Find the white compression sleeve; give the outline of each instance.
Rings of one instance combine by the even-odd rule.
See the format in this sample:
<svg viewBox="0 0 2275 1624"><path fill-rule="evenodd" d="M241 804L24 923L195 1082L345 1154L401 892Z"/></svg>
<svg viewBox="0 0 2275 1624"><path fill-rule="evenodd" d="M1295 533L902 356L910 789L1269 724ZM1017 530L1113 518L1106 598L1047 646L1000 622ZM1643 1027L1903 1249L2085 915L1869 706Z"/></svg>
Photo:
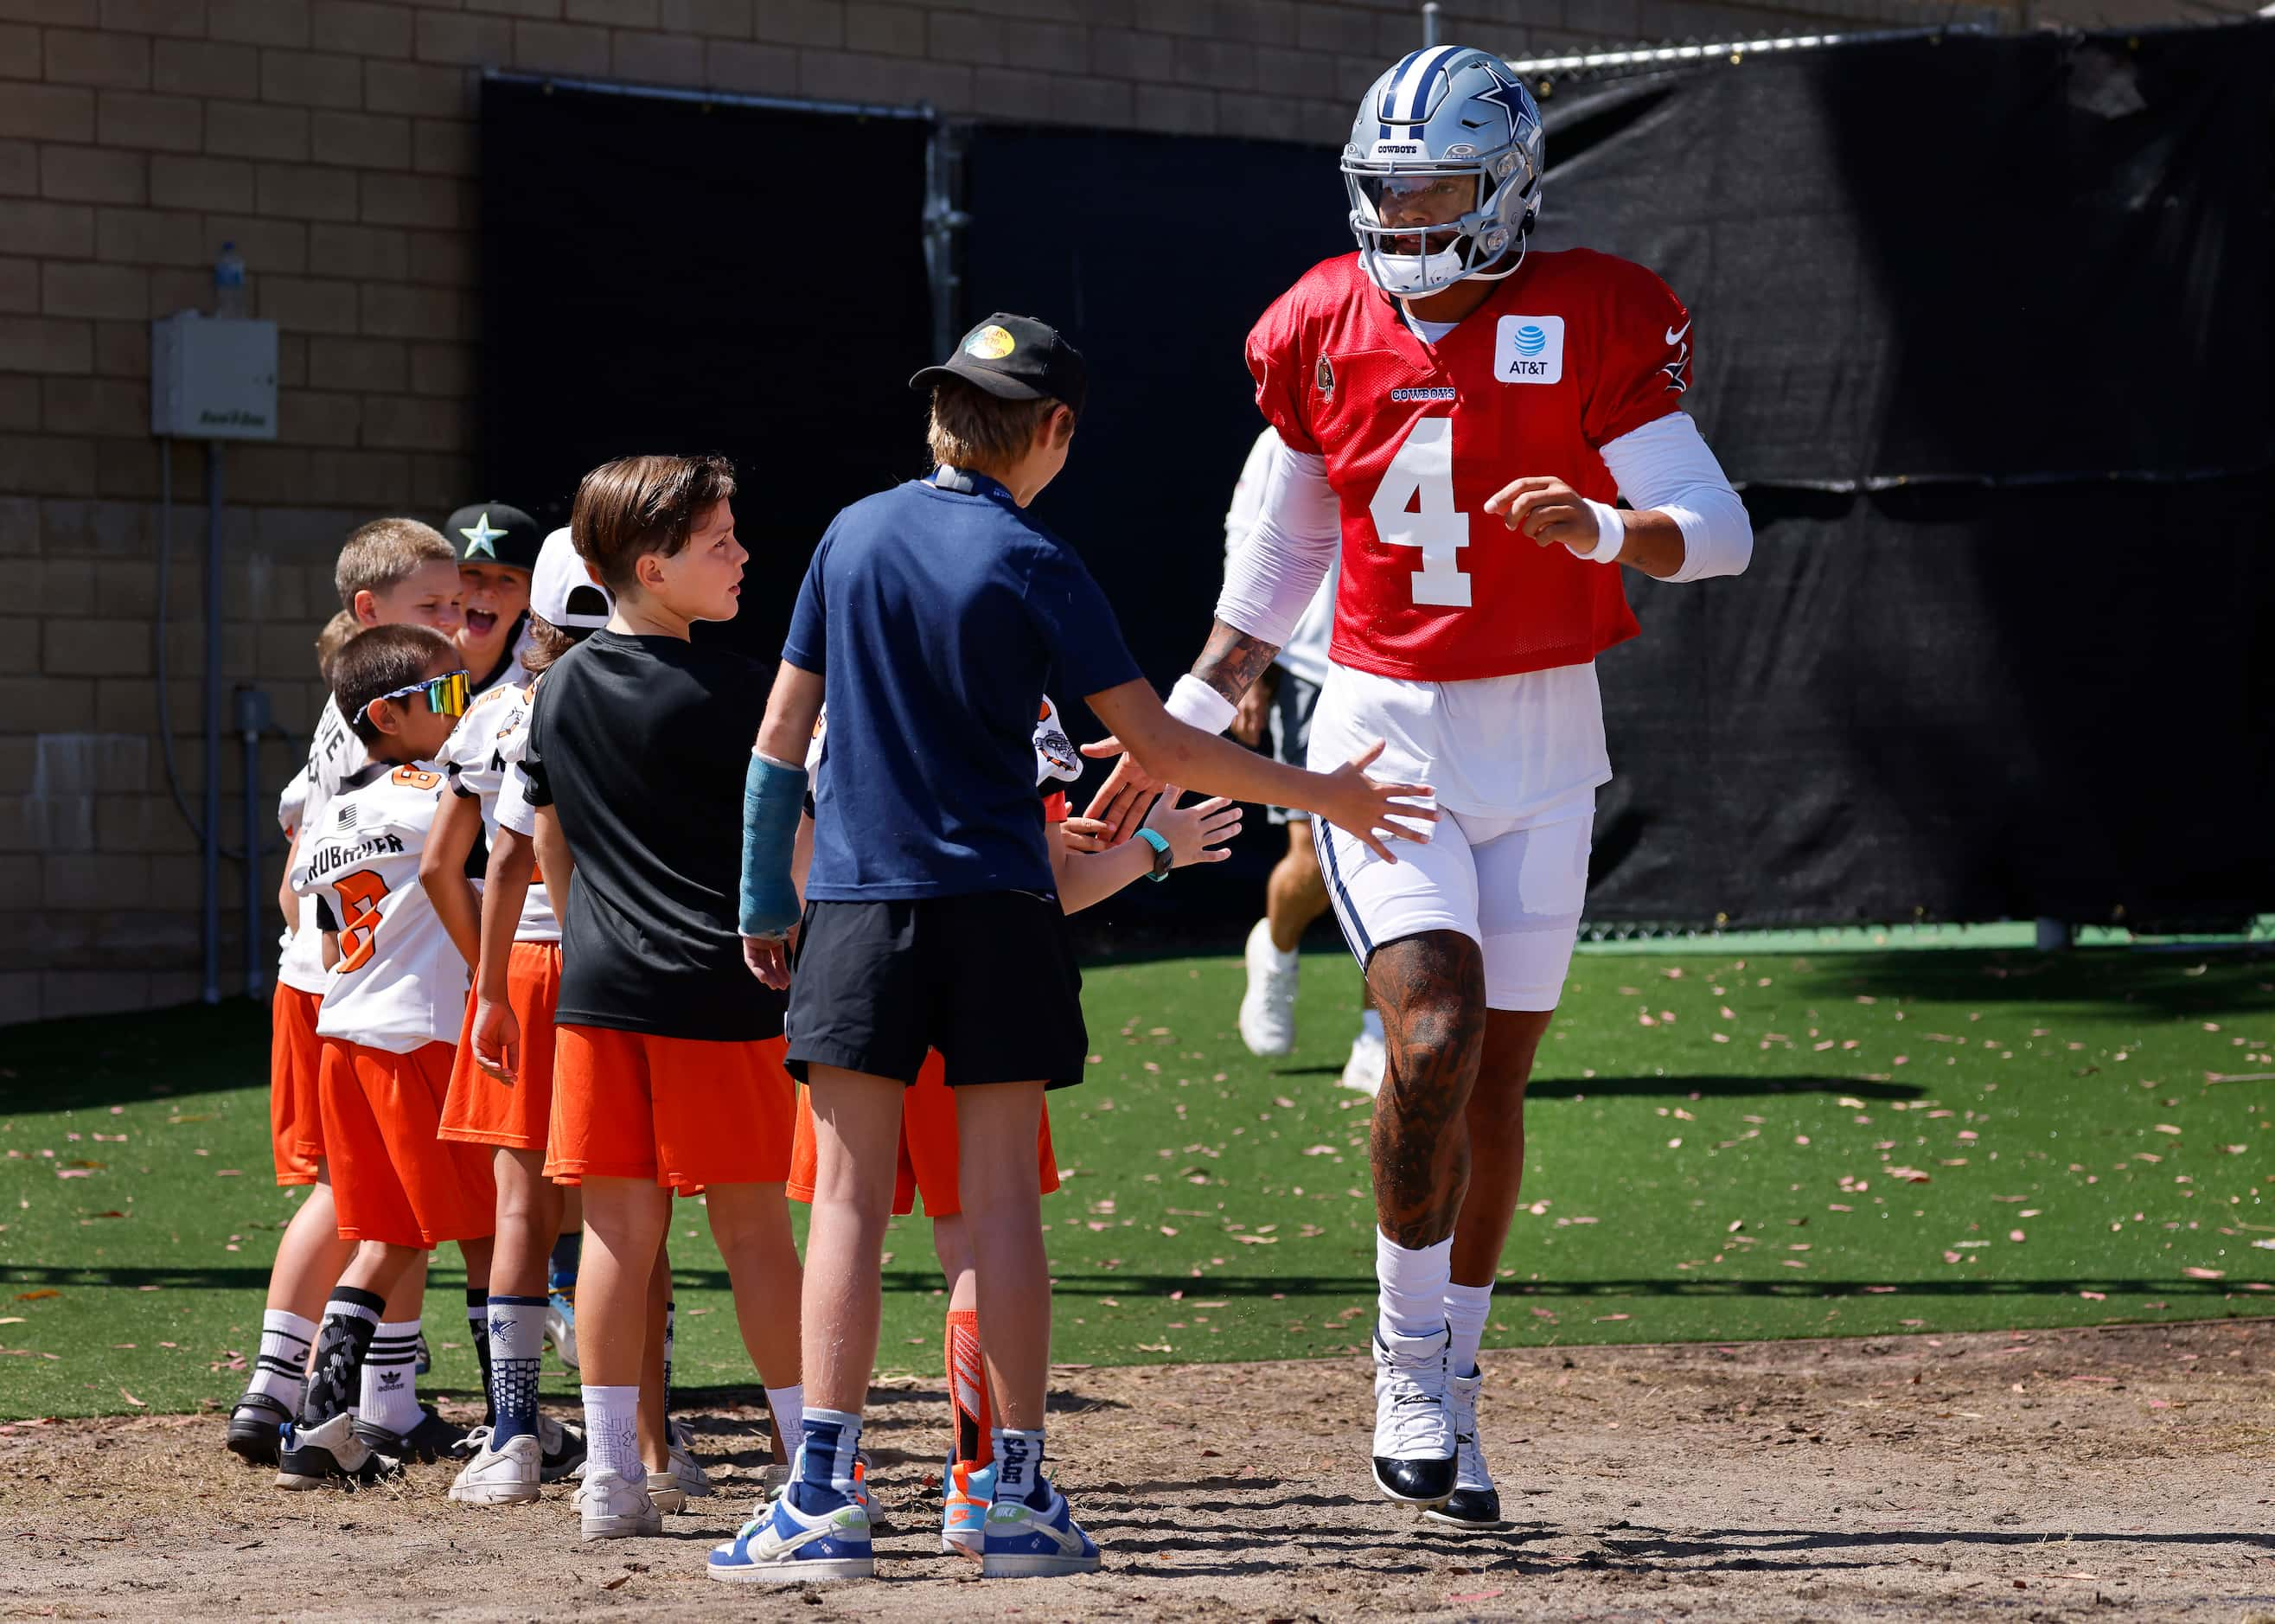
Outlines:
<svg viewBox="0 0 2275 1624"><path fill-rule="evenodd" d="M1285 645L1332 565L1342 540L1339 501L1328 482L1323 456L1293 451L1282 444L1274 449L1248 545L1237 549L1228 562L1225 581L1216 610L1216 618L1277 648Z"/></svg>
<svg viewBox="0 0 2275 1624"><path fill-rule="evenodd" d="M1622 495L1635 510L1664 511L1679 525L1686 542L1683 564L1668 580L1679 583L1742 573L1750 561L1754 539L1746 509L1689 416L1677 410L1599 448Z"/></svg>

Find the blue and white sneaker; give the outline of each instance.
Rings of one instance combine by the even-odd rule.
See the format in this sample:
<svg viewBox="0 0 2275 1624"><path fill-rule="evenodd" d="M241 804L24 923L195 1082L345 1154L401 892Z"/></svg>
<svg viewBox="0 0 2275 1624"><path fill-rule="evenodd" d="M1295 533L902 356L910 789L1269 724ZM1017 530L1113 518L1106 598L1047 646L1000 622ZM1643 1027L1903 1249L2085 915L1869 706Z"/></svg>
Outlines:
<svg viewBox="0 0 2275 1624"><path fill-rule="evenodd" d="M991 1463L976 1466L950 1458L944 1469L942 1488L943 1512L941 1541L941 1552L977 1560L983 1560L986 1515L994 1497L995 1467Z"/></svg>
<svg viewBox="0 0 2275 1624"><path fill-rule="evenodd" d="M982 1577L992 1578L1058 1576L1097 1571L1100 1562L1098 1545L1072 1518L1070 1506L1053 1485L1048 1504L1039 1509L1024 1499L995 1500L986 1516L982 1555Z"/></svg>
<svg viewBox="0 0 2275 1624"><path fill-rule="evenodd" d="M744 1525L733 1540L712 1548L707 1572L714 1581L790 1583L873 1577L875 1567L868 1509L858 1500L849 1499L831 1510L810 1515L797 1509L787 1489L759 1517Z"/></svg>

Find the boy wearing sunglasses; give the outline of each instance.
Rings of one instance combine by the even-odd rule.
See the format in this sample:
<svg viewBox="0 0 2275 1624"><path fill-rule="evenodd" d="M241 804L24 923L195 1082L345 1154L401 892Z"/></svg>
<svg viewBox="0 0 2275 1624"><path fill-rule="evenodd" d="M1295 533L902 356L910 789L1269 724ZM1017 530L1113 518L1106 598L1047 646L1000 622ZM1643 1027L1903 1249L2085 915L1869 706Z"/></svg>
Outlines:
<svg viewBox="0 0 2275 1624"><path fill-rule="evenodd" d="M451 639L428 627L389 624L364 631L343 647L333 667L334 699L368 758L303 830L291 886L316 901L331 971L315 1026L325 1045L317 1090L340 1236L357 1247L326 1309L303 1401L281 1440L278 1485L299 1490L370 1474L410 1459L432 1461L463 1436L416 1401L415 1363L426 1256L440 1242L484 1239L494 1229L492 1175L483 1149L436 1138L479 928L472 886L421 888L419 861L446 781L431 767L467 706L467 678Z"/></svg>

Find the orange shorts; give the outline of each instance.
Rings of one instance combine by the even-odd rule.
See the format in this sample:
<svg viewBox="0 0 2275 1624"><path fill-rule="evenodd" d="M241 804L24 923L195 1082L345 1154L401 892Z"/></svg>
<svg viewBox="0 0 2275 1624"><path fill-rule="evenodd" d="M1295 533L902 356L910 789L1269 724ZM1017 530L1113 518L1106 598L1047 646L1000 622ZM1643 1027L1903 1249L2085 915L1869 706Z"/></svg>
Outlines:
<svg viewBox="0 0 2275 1624"><path fill-rule="evenodd" d="M794 1086L782 1065L785 1039L713 1042L565 1023L556 1026L553 1101L546 1175L568 1183L595 1176L647 1179L684 1191L719 1184L782 1182L790 1169L795 1113Z"/></svg>
<svg viewBox="0 0 2275 1624"><path fill-rule="evenodd" d="M402 1054L328 1039L324 1043L319 1087L331 1179L342 1237L428 1249L445 1241L485 1237L494 1232L495 1190L489 1154L480 1147L442 1141L435 1137L449 1080L453 1046L437 1041Z"/></svg>
<svg viewBox="0 0 2275 1624"><path fill-rule="evenodd" d="M958 1137L954 1091L945 1084L945 1061L938 1050L928 1052L915 1082L905 1091L893 1212L896 1216L911 1214L920 1193L926 1217L938 1219L960 1214ZM793 1199L811 1203L814 1190L817 1153L812 1113L807 1089L799 1087L792 1165L787 1193ZM1059 1187L1047 1107L1039 1128L1039 1193L1050 1194Z"/></svg>
<svg viewBox="0 0 2275 1624"><path fill-rule="evenodd" d="M546 1151L549 1129L556 1040L554 1020L561 978L562 952L559 942L517 941L511 945L507 971L507 1002L519 1026L519 1054L517 1079L510 1084L491 1076L474 1062L471 1036L478 1001L469 998L438 1131L442 1139L533 1152Z"/></svg>
<svg viewBox="0 0 2275 1624"><path fill-rule="evenodd" d="M279 980L272 999L271 1106L272 1150L278 1185L312 1185L318 1178L317 1160L323 1155L318 1076L321 1041L315 1031L322 995L293 988Z"/></svg>

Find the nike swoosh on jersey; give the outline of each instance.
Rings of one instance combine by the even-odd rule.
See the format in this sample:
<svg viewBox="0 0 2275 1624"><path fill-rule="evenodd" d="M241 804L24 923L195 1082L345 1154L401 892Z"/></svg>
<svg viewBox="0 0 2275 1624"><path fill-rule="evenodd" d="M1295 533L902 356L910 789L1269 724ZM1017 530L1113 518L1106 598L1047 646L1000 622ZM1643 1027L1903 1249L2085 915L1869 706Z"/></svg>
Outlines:
<svg viewBox="0 0 2275 1624"><path fill-rule="evenodd" d="M1691 322L1687 321L1682 329L1667 330L1665 336L1665 342L1671 346L1682 341Z"/></svg>

